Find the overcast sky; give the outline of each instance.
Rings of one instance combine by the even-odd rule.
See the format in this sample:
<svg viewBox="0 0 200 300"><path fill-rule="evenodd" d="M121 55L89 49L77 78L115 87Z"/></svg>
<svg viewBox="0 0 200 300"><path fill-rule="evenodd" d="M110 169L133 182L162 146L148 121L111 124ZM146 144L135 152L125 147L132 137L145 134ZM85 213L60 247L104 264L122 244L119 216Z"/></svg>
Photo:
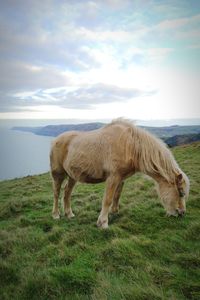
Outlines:
<svg viewBox="0 0 200 300"><path fill-rule="evenodd" d="M21 0L1 0L0 6L0 118L51 118L100 119L115 118L121 116L134 119L200 118L200 1L196 0L97 0L91 1L71 0Z"/></svg>

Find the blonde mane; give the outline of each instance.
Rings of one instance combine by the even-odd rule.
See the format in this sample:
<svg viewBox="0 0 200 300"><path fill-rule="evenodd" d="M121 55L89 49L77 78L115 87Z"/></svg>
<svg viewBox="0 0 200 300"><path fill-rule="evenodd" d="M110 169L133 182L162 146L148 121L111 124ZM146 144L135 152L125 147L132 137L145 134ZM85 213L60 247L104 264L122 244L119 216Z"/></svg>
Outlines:
<svg viewBox="0 0 200 300"><path fill-rule="evenodd" d="M176 174L179 173L180 169L178 165L170 151L167 147L165 143L158 138L153 135L145 130L134 125L134 123L128 120L120 118L112 121L108 126L111 126L117 124L121 125L129 129L129 134L127 137L127 145L125 146L129 148L129 159L133 158L134 162L138 169L140 171L147 174L153 174L156 176L162 176L166 181L170 183L174 183L176 179ZM131 147L130 143L135 146Z"/></svg>

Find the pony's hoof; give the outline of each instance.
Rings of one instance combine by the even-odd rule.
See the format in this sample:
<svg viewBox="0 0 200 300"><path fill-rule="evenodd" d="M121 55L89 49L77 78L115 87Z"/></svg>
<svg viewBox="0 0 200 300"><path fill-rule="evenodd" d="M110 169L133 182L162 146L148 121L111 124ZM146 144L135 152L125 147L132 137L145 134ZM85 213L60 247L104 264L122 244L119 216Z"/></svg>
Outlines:
<svg viewBox="0 0 200 300"><path fill-rule="evenodd" d="M111 211L109 211L113 214L115 214L119 213L119 207L111 207Z"/></svg>
<svg viewBox="0 0 200 300"><path fill-rule="evenodd" d="M74 216L76 215L72 212L68 213L65 213L65 216L69 219L76 217Z"/></svg>
<svg viewBox="0 0 200 300"><path fill-rule="evenodd" d="M52 213L52 216L54 220L60 219L60 214L58 213Z"/></svg>
<svg viewBox="0 0 200 300"><path fill-rule="evenodd" d="M108 221L106 220L102 221L101 219L98 219L97 223L97 227L104 229L107 229L108 227Z"/></svg>

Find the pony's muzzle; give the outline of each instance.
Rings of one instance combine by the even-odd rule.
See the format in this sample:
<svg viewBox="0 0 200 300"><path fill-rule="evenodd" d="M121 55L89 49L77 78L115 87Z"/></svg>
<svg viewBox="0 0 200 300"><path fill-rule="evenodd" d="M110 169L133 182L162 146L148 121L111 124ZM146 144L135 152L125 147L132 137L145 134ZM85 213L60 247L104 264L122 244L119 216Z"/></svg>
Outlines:
<svg viewBox="0 0 200 300"><path fill-rule="evenodd" d="M178 216L183 217L185 213L185 210L183 209L177 209Z"/></svg>

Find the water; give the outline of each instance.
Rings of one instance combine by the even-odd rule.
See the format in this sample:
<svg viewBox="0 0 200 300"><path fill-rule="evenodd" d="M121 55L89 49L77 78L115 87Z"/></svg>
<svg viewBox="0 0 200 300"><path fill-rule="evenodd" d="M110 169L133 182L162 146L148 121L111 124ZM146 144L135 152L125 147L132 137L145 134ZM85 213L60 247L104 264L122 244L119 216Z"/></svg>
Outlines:
<svg viewBox="0 0 200 300"><path fill-rule="evenodd" d="M0 180L11 179L18 177L22 177L30 175L40 174L49 171L49 155L50 145L53 138L52 137L38 136L31 133L11 130L12 127L17 126L43 126L51 124L74 124L91 122L91 120L0 120ZM156 126L168 126L176 124L181 125L194 125L200 124L200 119L195 119L189 120L163 120L159 121L149 120L144 121L138 120L137 125ZM108 120L95 120L97 121L108 122Z"/></svg>
<svg viewBox="0 0 200 300"><path fill-rule="evenodd" d="M0 127L0 180L11 179L18 177L23 177L28 175L32 175L39 174L49 171L49 155L50 145L53 138L52 137L38 136L31 133L16 131L12 130L8 128L4 128Z"/></svg>
<svg viewBox="0 0 200 300"><path fill-rule="evenodd" d="M33 127L50 125L57 124L67 124L84 123L84 120L75 120L71 119L67 120L28 120L30 119L25 120L21 119L17 120L5 120L1 119L0 122L0 180L4 180L17 178L26 176L31 175L35 175L47 172L50 169L49 164L49 154L51 142L54 137L38 136L28 132L23 132L10 129L15 126L28 126Z"/></svg>

